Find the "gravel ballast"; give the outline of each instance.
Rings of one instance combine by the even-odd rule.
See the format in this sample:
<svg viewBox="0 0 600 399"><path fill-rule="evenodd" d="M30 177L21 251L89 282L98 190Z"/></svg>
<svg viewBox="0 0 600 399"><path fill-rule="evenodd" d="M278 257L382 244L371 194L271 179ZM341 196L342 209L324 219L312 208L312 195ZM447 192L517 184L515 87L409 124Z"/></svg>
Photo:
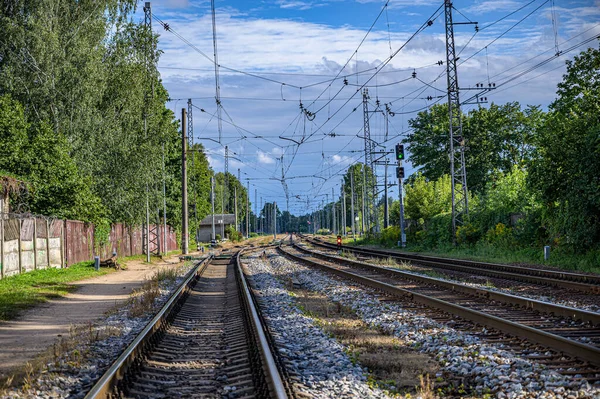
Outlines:
<svg viewBox="0 0 600 399"><path fill-rule="evenodd" d="M323 330L316 325L314 320L304 315L296 305L293 297L285 288L284 283L273 276L271 266L256 255L250 255L242 260L247 266L248 276L251 284L258 293L262 314L266 318L269 328L275 339L279 355L287 359L286 365L290 374L298 376L303 387L302 392L318 398L389 398L386 394L378 389L372 389L367 383L366 371L354 364L344 350L343 346L325 334Z"/></svg>
<svg viewBox="0 0 600 399"><path fill-rule="evenodd" d="M270 264L262 264L262 275L273 274L281 278L294 278L306 289L320 293L332 300L352 309L371 327L380 329L401 339L407 344L434 357L447 373L465 378L473 388L474 392L466 392L475 395L492 395L498 399L507 398L600 398L600 386L591 387L587 382L576 381L552 371L540 364L518 357L511 351L482 342L479 338L459 331L402 308L397 303L380 302L373 290L349 285L338 279L334 279L319 271L313 270L284 258L271 249L268 253ZM260 264L261 260L254 260L253 264Z"/></svg>
<svg viewBox="0 0 600 399"><path fill-rule="evenodd" d="M482 283L455 278L452 277L452 272L441 270L437 272L435 278L475 288L484 289L496 292L509 294L558 305L568 307L584 310L591 312L600 313L600 303L582 303L578 300L566 297L560 298L552 295L540 294L545 291L538 288L540 287L532 288L532 292L525 292L521 290L516 291L515 287L497 287L489 284L496 279L492 278L484 278ZM427 272L423 271L423 267L415 266L409 263L403 264L398 264L395 266L373 263L367 260L365 262L381 267L399 270L425 277L432 277ZM332 252L312 247L308 250L328 256L332 256Z"/></svg>
<svg viewBox="0 0 600 399"><path fill-rule="evenodd" d="M2 394L2 398L20 399L25 398L55 399L70 398L76 399L84 397L94 384L142 330L180 284L192 265L182 267L177 270L179 276L174 280L161 281L158 288L159 292L152 305L152 310L140 317L131 316L132 303L128 302L104 319L89 326L80 326L77 335L70 338L78 342L75 348L69 348L44 365L40 371L34 370L22 386L8 390ZM61 347L60 341L55 347Z"/></svg>

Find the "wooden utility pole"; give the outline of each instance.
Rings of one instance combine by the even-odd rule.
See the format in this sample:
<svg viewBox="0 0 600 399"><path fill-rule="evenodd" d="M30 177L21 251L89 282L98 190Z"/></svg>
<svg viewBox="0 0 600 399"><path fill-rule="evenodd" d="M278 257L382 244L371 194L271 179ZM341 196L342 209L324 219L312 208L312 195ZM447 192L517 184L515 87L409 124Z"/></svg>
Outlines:
<svg viewBox="0 0 600 399"><path fill-rule="evenodd" d="M277 211L276 202L273 202L273 225L274 231L273 229L274 240L276 240L277 228Z"/></svg>
<svg viewBox="0 0 600 399"><path fill-rule="evenodd" d="M187 113L185 108L182 108L182 114L181 118L182 124L182 254L188 254L189 250L188 213L188 203L187 180Z"/></svg>
<svg viewBox="0 0 600 399"><path fill-rule="evenodd" d="M237 196L237 187L234 187L234 207L235 219L234 217L235 223L235 229L236 231L240 231L241 229L239 228L238 221L238 215Z"/></svg>
<svg viewBox="0 0 600 399"><path fill-rule="evenodd" d="M246 238L249 238L250 227L249 226L250 222L249 213L249 194L250 196L249 187L249 180L247 183L247 194L246 218Z"/></svg>
<svg viewBox="0 0 600 399"><path fill-rule="evenodd" d="M215 214L214 195L215 197L214 188L215 188L214 177L211 176L210 180L211 188L211 198L212 218L212 233L211 240L216 240L215 225Z"/></svg>
<svg viewBox="0 0 600 399"><path fill-rule="evenodd" d="M351 174L351 180L350 178L351 186L351 217L352 235L354 240L356 240L355 232L355 220L354 199L354 195L355 197L354 190L354 179L352 166L350 170Z"/></svg>

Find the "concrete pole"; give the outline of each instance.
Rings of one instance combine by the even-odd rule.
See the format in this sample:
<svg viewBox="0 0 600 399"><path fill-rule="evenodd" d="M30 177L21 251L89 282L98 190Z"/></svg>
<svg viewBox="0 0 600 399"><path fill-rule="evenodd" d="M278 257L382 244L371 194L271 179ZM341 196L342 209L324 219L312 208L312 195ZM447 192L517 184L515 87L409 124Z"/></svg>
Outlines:
<svg viewBox="0 0 600 399"><path fill-rule="evenodd" d="M342 222L343 235L346 236L346 228L347 224L346 215L346 200L345 189L342 190L343 196L343 200L342 213L343 217Z"/></svg>
<svg viewBox="0 0 600 399"><path fill-rule="evenodd" d="M352 235L355 242L356 240L356 235L355 237L356 232L355 225L355 218L354 199L355 195L354 190L354 181L353 170L352 168L350 169L351 173L351 219Z"/></svg>
<svg viewBox="0 0 600 399"><path fill-rule="evenodd" d="M400 246L403 248L406 247L406 236L404 226L404 215L403 192L403 183L402 178L399 178L399 190L400 212L400 234L401 232L400 240L398 244ZM398 164L401 165L401 163Z"/></svg>
<svg viewBox="0 0 600 399"><path fill-rule="evenodd" d="M369 227L368 222L368 218L366 214L367 213L368 205L367 207L365 206L366 198L366 165L363 165L363 175L362 196L362 216L361 220L362 224L362 234L365 234Z"/></svg>
<svg viewBox="0 0 600 399"><path fill-rule="evenodd" d="M257 221L258 215L257 211L258 205L258 199L257 194L257 190L255 187L255 206L254 204L255 209L254 216L255 216L254 223L254 232L257 233L258 233L258 219Z"/></svg>
<svg viewBox="0 0 600 399"><path fill-rule="evenodd" d="M332 186L332 225L334 236L336 233L336 205L334 188Z"/></svg>
<svg viewBox="0 0 600 399"><path fill-rule="evenodd" d="M389 220L388 199L388 160L386 159L385 167L384 184L384 229L387 229L389 225Z"/></svg>
<svg viewBox="0 0 600 399"><path fill-rule="evenodd" d="M249 188L249 182L248 180L247 185L246 210L246 238L249 238L250 228L250 220L249 215L250 217L249 208L249 197L250 193Z"/></svg>
<svg viewBox="0 0 600 399"><path fill-rule="evenodd" d="M182 108L182 114L181 118L182 124L182 254L188 254L189 250L188 211L188 201L187 178L187 112L185 108ZM148 247L148 255L149 253L149 245Z"/></svg>
<svg viewBox="0 0 600 399"><path fill-rule="evenodd" d="M215 189L214 182L214 177L211 176L210 180L211 188L211 197L212 217L212 235L211 239L216 241L215 226L215 215L214 194L214 187Z"/></svg>
<svg viewBox="0 0 600 399"><path fill-rule="evenodd" d="M167 219L166 214L167 216L166 197L166 183L165 160L165 145L163 142L162 147L162 161L163 183L163 230L164 228L163 235L163 244L164 254L166 255L168 251L167 228Z"/></svg>
<svg viewBox="0 0 600 399"><path fill-rule="evenodd" d="M277 229L277 209L276 202L273 202L273 225L274 231L273 229L274 239L276 239Z"/></svg>
<svg viewBox="0 0 600 399"><path fill-rule="evenodd" d="M226 188L228 191L227 182L228 182L227 173L226 174L225 172L223 181L224 180L221 199L222 199L221 204L221 216L222 214L221 221L221 239L222 241L225 237L224 226L225 204L225 192Z"/></svg>
<svg viewBox="0 0 600 399"><path fill-rule="evenodd" d="M235 225L235 229L236 231L240 231L241 230L239 227L238 220L238 216L237 197L237 187L234 187L234 201Z"/></svg>

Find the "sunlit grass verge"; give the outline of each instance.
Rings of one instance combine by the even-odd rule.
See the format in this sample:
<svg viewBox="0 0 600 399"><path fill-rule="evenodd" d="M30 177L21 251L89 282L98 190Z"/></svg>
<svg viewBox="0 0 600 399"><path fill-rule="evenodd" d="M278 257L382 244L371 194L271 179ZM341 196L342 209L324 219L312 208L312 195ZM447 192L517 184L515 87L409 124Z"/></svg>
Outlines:
<svg viewBox="0 0 600 399"><path fill-rule="evenodd" d="M410 241L404 250L411 252L417 252L428 255L471 260L484 262L512 264L530 264L541 265L559 268L564 270L600 273L600 250L592 250L585 254L576 254L560 249L552 249L549 260L545 261L543 257L543 248L521 248L517 247L509 248L498 247L486 242L479 242L473 245L455 247L450 244L439 246L435 248L428 248L421 245L411 244ZM376 239L366 239L357 240L356 246L373 246L400 250L400 248L381 245Z"/></svg>
<svg viewBox="0 0 600 399"><path fill-rule="evenodd" d="M190 262L186 262L177 268L157 270L148 281L143 284L139 289L133 291L128 301L129 311L129 315L132 317L140 317L153 309L155 301L161 296L161 287L169 286L175 283L178 277L184 275L189 267Z"/></svg>
<svg viewBox="0 0 600 399"><path fill-rule="evenodd" d="M53 298L63 296L77 289L68 283L101 275L114 271L114 269L101 268L100 271L94 271L93 262L89 261L75 264L67 268L61 269L53 268L34 271L4 278L0 282L0 320L10 320L16 318L22 311Z"/></svg>

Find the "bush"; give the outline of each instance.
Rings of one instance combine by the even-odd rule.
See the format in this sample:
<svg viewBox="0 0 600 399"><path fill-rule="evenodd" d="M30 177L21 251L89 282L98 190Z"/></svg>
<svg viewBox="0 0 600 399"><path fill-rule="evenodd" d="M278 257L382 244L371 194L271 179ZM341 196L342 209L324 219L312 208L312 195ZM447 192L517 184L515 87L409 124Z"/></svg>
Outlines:
<svg viewBox="0 0 600 399"><path fill-rule="evenodd" d="M327 235L331 234L330 230L328 229L321 229L317 230L316 234L321 235Z"/></svg>
<svg viewBox="0 0 600 399"><path fill-rule="evenodd" d="M456 237L457 243L461 245L463 244L472 245L476 243L481 237L481 232L470 223L458 227L456 233ZM498 224L504 226L504 225L500 223Z"/></svg>
<svg viewBox="0 0 600 399"><path fill-rule="evenodd" d="M426 231L425 238L422 243L429 248L441 247L452 243L452 232L451 228L452 224L452 217L451 213L444 213L433 216L425 225L425 229Z"/></svg>
<svg viewBox="0 0 600 399"><path fill-rule="evenodd" d="M388 246L396 246L400 238L400 226L391 226L381 231L380 239L381 245Z"/></svg>
<svg viewBox="0 0 600 399"><path fill-rule="evenodd" d="M243 237L242 233L238 231L234 228L230 226L225 229L225 233L228 238L233 242L237 242L242 241Z"/></svg>
<svg viewBox="0 0 600 399"><path fill-rule="evenodd" d="M216 234L215 239L216 237L216 241L220 241L222 238L220 234Z"/></svg>
<svg viewBox="0 0 600 399"><path fill-rule="evenodd" d="M505 226L503 223L498 223L493 229L489 229L486 234L485 237L488 242L494 245L502 247L512 247L515 243L513 229Z"/></svg>

